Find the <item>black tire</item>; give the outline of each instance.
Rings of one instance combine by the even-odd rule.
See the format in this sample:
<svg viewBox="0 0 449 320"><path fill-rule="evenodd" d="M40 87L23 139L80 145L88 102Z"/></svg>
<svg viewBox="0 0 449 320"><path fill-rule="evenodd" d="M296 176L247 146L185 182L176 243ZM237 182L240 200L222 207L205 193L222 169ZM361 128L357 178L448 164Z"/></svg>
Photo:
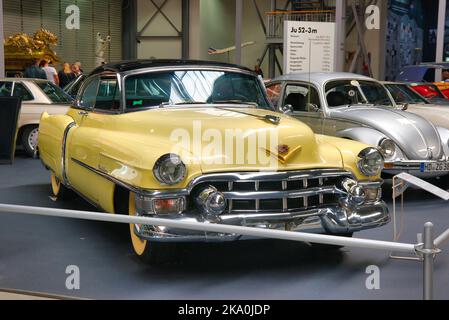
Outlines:
<svg viewBox="0 0 449 320"><path fill-rule="evenodd" d="M29 126L24 129L22 133L21 140L23 146L28 156L33 157L37 146L38 125L32 125L34 126Z"/></svg>
<svg viewBox="0 0 449 320"><path fill-rule="evenodd" d="M130 229L131 245L134 252L142 262L152 265L157 265L164 264L168 263L172 261L175 255L176 249L176 243L162 243L146 240L141 239L135 234L134 229L134 225L130 223ZM129 193L128 208L128 214L132 216L136 214L134 203L134 199L135 195L133 193Z"/></svg>
<svg viewBox="0 0 449 320"><path fill-rule="evenodd" d="M448 175L441 177L437 179L434 179L431 181L428 182L435 184L438 187L445 190L449 190L449 175Z"/></svg>
<svg viewBox="0 0 449 320"><path fill-rule="evenodd" d="M312 244L312 248L315 248L319 250L326 251L336 251L341 249L345 246L340 246L321 244ZM349 233L347 234L343 234L337 236L351 238L353 237L353 233Z"/></svg>

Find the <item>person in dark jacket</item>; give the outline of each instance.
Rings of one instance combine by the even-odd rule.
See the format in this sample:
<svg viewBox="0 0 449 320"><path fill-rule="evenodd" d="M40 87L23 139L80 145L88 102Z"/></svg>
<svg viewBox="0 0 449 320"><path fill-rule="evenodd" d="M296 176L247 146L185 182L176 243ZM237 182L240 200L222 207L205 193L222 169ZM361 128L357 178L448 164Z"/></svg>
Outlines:
<svg viewBox="0 0 449 320"><path fill-rule="evenodd" d="M24 78L37 79L45 79L46 81L47 77L45 71L43 70L39 67L41 61L42 60L37 58L33 61L33 65L32 65L25 70L24 74Z"/></svg>
<svg viewBox="0 0 449 320"><path fill-rule="evenodd" d="M62 66L61 72L60 70L58 74L59 80L59 84L61 88L64 88L65 87L76 78L75 74L72 72L70 64L68 62L64 62Z"/></svg>

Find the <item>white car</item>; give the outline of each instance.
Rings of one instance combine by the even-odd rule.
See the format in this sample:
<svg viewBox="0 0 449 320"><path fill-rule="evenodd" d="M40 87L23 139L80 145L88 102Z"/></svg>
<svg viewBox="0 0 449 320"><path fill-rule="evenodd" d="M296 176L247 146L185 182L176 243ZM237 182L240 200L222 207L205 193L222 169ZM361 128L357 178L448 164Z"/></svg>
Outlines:
<svg viewBox="0 0 449 320"><path fill-rule="evenodd" d="M51 82L45 80L35 79L9 78L0 79L0 97L20 97L22 100L22 106L19 119L18 132L18 144L22 145L28 155L32 156L36 150L38 134L38 129L41 113L46 112L53 115L58 114L65 114L69 108L72 98L56 85Z"/></svg>
<svg viewBox="0 0 449 320"><path fill-rule="evenodd" d="M411 89L409 85L405 83L383 82L384 85L391 94L397 105L407 111L418 115L428 120L438 127L446 128L449 129L449 106L445 104L438 104L430 102L412 89Z"/></svg>

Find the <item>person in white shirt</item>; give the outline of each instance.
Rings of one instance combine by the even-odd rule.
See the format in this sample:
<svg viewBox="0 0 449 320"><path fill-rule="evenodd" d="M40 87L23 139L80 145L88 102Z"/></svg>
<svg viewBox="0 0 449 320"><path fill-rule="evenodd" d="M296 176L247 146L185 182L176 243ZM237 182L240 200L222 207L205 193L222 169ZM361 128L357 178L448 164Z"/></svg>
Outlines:
<svg viewBox="0 0 449 320"><path fill-rule="evenodd" d="M41 66L42 70L46 73L47 80L48 80L59 86L59 79L57 71L54 67L50 66L48 61L44 60L41 62Z"/></svg>

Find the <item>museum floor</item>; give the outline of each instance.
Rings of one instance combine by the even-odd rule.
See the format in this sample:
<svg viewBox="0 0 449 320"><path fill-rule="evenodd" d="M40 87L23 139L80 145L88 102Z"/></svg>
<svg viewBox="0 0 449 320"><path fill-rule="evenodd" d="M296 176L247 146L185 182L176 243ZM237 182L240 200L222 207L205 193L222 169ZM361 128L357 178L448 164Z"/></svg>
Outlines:
<svg viewBox="0 0 449 320"><path fill-rule="evenodd" d="M255 241L214 245L206 244L183 246L179 253L178 261L168 265L154 267L141 264L131 251L128 236L128 226L98 222L11 214L0 214L0 288L43 293L54 295L102 299L122 298L127 299L418 299L422 298L421 267L419 262L390 260L385 252L346 248L336 252L320 251L303 244L275 241ZM94 210L82 200L77 198L69 202L53 202L49 197L49 174L41 165L40 161L19 156L13 166L0 166L0 203L89 210ZM434 222L438 233L449 226L448 204L418 191L410 190L407 194L407 206L406 227L402 240L413 243L426 220ZM435 299L449 299L449 246L446 252L437 257L435 280ZM80 269L80 290L68 291L65 285L67 275L65 271L68 265L77 265ZM367 277L365 270L370 264L380 267L380 290L367 290L365 284ZM392 236L392 225L379 229L361 233L357 237L390 240Z"/></svg>

